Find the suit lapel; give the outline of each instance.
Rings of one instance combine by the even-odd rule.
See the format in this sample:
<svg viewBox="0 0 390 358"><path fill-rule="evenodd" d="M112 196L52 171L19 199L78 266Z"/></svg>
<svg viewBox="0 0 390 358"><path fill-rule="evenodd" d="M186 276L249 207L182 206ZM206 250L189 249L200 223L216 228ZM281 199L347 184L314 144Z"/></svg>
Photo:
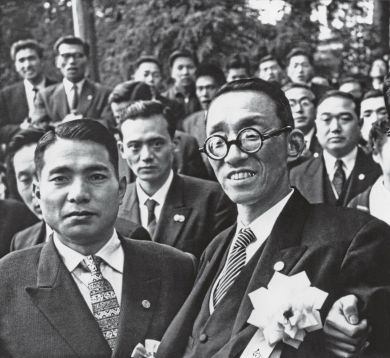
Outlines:
<svg viewBox="0 0 390 358"><path fill-rule="evenodd" d="M15 91L15 95L13 98L15 103L12 108L16 108L18 112L22 114L26 113L28 117L29 113L29 109L28 106L26 90L25 89L24 82L22 81L21 80L20 85L17 86ZM23 99L25 100L20 100Z"/></svg>
<svg viewBox="0 0 390 358"><path fill-rule="evenodd" d="M284 274L293 274L295 266L307 248L300 245L302 235L302 231L310 208L307 202L299 193L295 192L288 202L278 218L272 231L266 242L262 253L254 271L243 299L239 308L236 321L234 326L232 340L238 338L237 334L247 326L247 320L253 308L253 307L247 294L261 287L267 287L268 284L274 273L274 264L279 261L283 262L284 267L280 272ZM249 340L242 340L242 344L247 344ZM243 349L244 345L237 348ZM248 330L249 334L254 330Z"/></svg>
<svg viewBox="0 0 390 358"><path fill-rule="evenodd" d="M125 254L121 309L119 333L118 337L117 346L114 352L114 357L130 356L134 347L139 343L144 343L155 309L159 304L158 300L160 295L161 285L161 279L158 264L147 260L143 252L135 245L131 241L122 239L122 244Z"/></svg>
<svg viewBox="0 0 390 358"><path fill-rule="evenodd" d="M61 121L69 112L68 100L67 99L66 94L63 83L62 83L57 86L58 87L54 90L52 102L53 104L53 108L55 108L55 113L57 117L56 121Z"/></svg>
<svg viewBox="0 0 390 358"><path fill-rule="evenodd" d="M166 199L161 211L160 217L158 221L155 233L155 238L157 242L167 244L174 247L184 227L189 220L191 214L192 208L185 206L184 197L183 198L185 189L183 179L176 175L175 175L168 191Z"/></svg>
<svg viewBox="0 0 390 358"><path fill-rule="evenodd" d="M137 193L135 183L127 185L126 193L120 208L119 213L119 217L122 217L135 223L141 225L141 222L139 210L139 202Z"/></svg>
<svg viewBox="0 0 390 358"><path fill-rule="evenodd" d="M311 164L308 168L306 176L310 178L303 178L303 185L305 194L307 194L307 198L310 198L310 202L319 203L324 201L325 194L324 191L324 174L325 170L322 156L317 157L311 160Z"/></svg>
<svg viewBox="0 0 390 358"><path fill-rule="evenodd" d="M79 102L77 108L78 112L82 113L85 116L88 111L88 110L92 103L95 95L95 88L93 84L87 79L86 79L83 85L83 87L80 96Z"/></svg>
<svg viewBox="0 0 390 358"><path fill-rule="evenodd" d="M26 287L26 290L35 306L40 310L50 323L68 344L78 356L85 356L91 353L91 345L93 345L95 353L98 351L110 357L111 351L108 345L100 331L98 325L81 295L77 287L70 274L62 262L51 239L50 241L43 246L40 257L37 270L37 287Z"/></svg>

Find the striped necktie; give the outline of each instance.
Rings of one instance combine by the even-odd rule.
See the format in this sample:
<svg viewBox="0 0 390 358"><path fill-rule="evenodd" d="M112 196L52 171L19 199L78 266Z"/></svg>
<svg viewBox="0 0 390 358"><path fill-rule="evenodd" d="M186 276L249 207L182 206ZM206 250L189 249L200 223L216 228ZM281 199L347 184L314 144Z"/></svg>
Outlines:
<svg viewBox="0 0 390 358"><path fill-rule="evenodd" d="M105 339L113 351L115 346L118 333L120 309L116 295L109 281L104 278L100 270L100 265L103 261L100 257L89 255L83 260L91 273L91 280L88 284L88 288L90 293L93 314Z"/></svg>
<svg viewBox="0 0 390 358"><path fill-rule="evenodd" d="M346 181L346 175L344 170L343 167L344 164L342 160L337 160L335 164L336 168L332 182L338 196L338 199L341 195Z"/></svg>
<svg viewBox="0 0 390 358"><path fill-rule="evenodd" d="M156 229L156 225L157 225L155 213L155 208L158 203L155 200L151 199L147 199L145 202L145 206L147 207L148 211L148 216L147 229L152 239L153 239L154 234Z"/></svg>
<svg viewBox="0 0 390 358"><path fill-rule="evenodd" d="M244 266L246 261L246 249L249 244L256 240L256 238L254 234L250 228L245 228L240 230L235 241L233 248L230 253L227 262L225 269L222 273L213 295L213 300L214 308L219 303L235 280Z"/></svg>
<svg viewBox="0 0 390 358"><path fill-rule="evenodd" d="M71 98L71 111L76 111L77 109L79 99L78 90L77 84L74 84L72 88L71 92L73 96Z"/></svg>

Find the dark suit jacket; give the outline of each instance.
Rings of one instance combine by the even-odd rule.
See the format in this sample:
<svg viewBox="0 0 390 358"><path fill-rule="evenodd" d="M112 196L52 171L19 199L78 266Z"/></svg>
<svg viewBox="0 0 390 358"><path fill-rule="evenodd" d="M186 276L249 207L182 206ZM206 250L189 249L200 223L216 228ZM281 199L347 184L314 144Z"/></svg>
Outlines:
<svg viewBox="0 0 390 358"><path fill-rule="evenodd" d="M331 203L326 196L325 191L325 186L330 184L323 159L322 155L312 158L295 167L290 170L290 179L291 185L296 187L310 203ZM373 161L371 157L366 154L359 147L355 164L349 179L349 184L342 195L341 205L346 206L352 198L363 191L368 187L374 183L377 178L381 175L380 167Z"/></svg>
<svg viewBox="0 0 390 358"><path fill-rule="evenodd" d="M46 227L45 222L41 221L23 230L16 233L12 239L10 247L10 252L27 248L43 243L44 243L46 236ZM150 236L146 229L139 225L128 220L121 219L117 219L115 226L118 232L124 237L138 240L142 240L151 241Z"/></svg>
<svg viewBox="0 0 390 358"><path fill-rule="evenodd" d="M112 353L71 275L60 258L52 240L44 244L12 253L0 261L0 356L17 358L68 357L111 357ZM160 340L164 332L188 294L193 284L195 268L193 259L188 255L166 246L150 242L131 240L121 238L125 255L121 310L117 346L114 351L112 357L129 358L136 344L150 338ZM145 299L150 303L150 308L145 303Z"/></svg>
<svg viewBox="0 0 390 358"><path fill-rule="evenodd" d="M19 126L29 114L27 99L23 80L12 85L6 87L0 91L0 142L8 143L14 134L20 129ZM46 77L45 86L53 85L56 82Z"/></svg>
<svg viewBox="0 0 390 358"><path fill-rule="evenodd" d="M186 252L190 252L199 258L205 248L216 234L220 232L234 222L236 218L236 211L234 206L230 200L226 197L217 183L189 177L185 176L175 175L169 190L158 222L153 240L160 243L168 244ZM139 203L135 183L131 183L127 188L126 193L119 211L118 218L125 218L136 223L141 224L139 209ZM184 218L181 223L178 219L178 215Z"/></svg>
<svg viewBox="0 0 390 358"><path fill-rule="evenodd" d="M34 223L38 220L30 211L25 205L21 203L14 200L0 200L0 258L10 252L10 246L11 240L15 233L28 227Z"/></svg>
<svg viewBox="0 0 390 358"><path fill-rule="evenodd" d="M321 311L323 318L337 298L350 293L357 295L361 301L361 312L363 317L368 317L373 324L375 336L369 339L373 347L389 349L380 345L384 342L388 344L388 338L390 334L389 322L390 266L390 226L364 213L351 209L322 205L310 205L297 191L290 199L278 218L272 231L265 244L264 249L257 263L236 316L231 335L217 354L206 358L239 357L258 328L248 324L247 320L253 307L247 294L261 287L266 287L274 273L274 264L279 261L285 263L281 273L291 275L305 271L313 286L330 293ZM217 236L205 251L202 257L198 274L193 290L164 336L157 354L158 358L177 358L182 357L192 330L193 325L202 305L205 295L214 281L222 260L235 232L235 225ZM284 346L282 357L324 357L324 346L318 343L321 333L315 332L307 335L299 350ZM204 333L207 338L202 344L218 344L207 332L207 328L194 337L199 343L199 334ZM235 296L235 290L226 294ZM216 323L224 326L224 321Z"/></svg>
<svg viewBox="0 0 390 358"><path fill-rule="evenodd" d="M111 128L113 127L114 123L111 111L108 104L108 97L111 90L86 78L80 95L77 108L77 112L81 113L85 117L98 120L101 119L105 125ZM59 122L63 120L66 115L70 113L63 82L51 86L39 93L39 98L43 103L49 115L53 122Z"/></svg>

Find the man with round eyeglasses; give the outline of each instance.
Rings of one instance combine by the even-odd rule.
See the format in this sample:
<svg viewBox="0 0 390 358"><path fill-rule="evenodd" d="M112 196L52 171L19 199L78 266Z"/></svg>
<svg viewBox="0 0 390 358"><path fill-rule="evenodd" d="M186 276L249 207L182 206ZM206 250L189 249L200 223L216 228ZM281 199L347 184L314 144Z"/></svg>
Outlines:
<svg viewBox="0 0 390 358"><path fill-rule="evenodd" d="M219 234L206 249L201 259L198 276L192 292L165 334L157 353L158 358L201 357L255 357L263 343L256 338L257 327L250 325L247 321L253 309L248 294L268 284L275 271L288 276L302 272L306 273L312 285L329 293L321 312L323 318L332 313L325 323L327 330L308 333L298 350L280 341L272 353L279 357L329 357L329 351L342 357L346 352L359 352L365 347L368 333L367 320L372 324L371 350L381 352L388 350L385 332L389 333L389 308L384 304L390 296L389 280L385 272L389 272L388 256L390 227L372 217L353 211L321 205L310 205L295 188L290 186L287 164L287 155L299 152L296 132L290 132L294 125L288 100L277 85L258 79L245 79L226 84L219 90L210 105L207 116L207 140L202 149L209 157L211 165L224 191L237 206L238 215L236 224ZM254 350L247 355L241 355L248 347ZM357 299L361 305L358 318L356 306ZM383 268L384 273L376 272L378 265ZM354 314L347 313L347 307L354 309Z"/></svg>

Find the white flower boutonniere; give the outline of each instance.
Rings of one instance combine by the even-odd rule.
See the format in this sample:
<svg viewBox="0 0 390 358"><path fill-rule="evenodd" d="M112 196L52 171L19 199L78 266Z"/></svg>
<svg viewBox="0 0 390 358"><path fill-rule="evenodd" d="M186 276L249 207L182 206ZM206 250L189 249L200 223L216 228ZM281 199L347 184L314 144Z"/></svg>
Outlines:
<svg viewBox="0 0 390 358"><path fill-rule="evenodd" d="M249 296L254 308L248 320L249 323L259 328L240 357L255 357L257 353L263 358L268 358L278 342L283 342L297 348L303 341L307 332L311 332L322 328L321 318L318 310L321 308L328 294L320 289L312 287L305 271L292 276L287 276L276 271L268 285L268 289L262 287L250 293Z"/></svg>

